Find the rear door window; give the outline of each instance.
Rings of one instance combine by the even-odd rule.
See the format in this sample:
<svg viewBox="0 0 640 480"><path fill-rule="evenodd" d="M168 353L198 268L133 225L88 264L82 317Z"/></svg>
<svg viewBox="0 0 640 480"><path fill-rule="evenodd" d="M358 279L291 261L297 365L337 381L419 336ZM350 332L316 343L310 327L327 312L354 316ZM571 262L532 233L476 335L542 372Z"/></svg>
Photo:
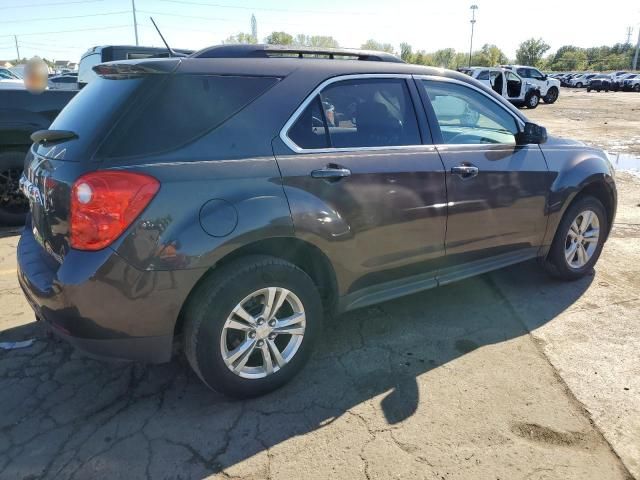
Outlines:
<svg viewBox="0 0 640 480"><path fill-rule="evenodd" d="M330 84L317 96L313 99L288 132L289 139L302 149L326 148L357 148L420 145L421 141L415 110L405 80L398 78L372 78L340 81Z"/></svg>
<svg viewBox="0 0 640 480"><path fill-rule="evenodd" d="M110 158L137 156L163 152L181 147L218 127L277 82L277 78L265 77L194 75L158 75L148 80L144 87L148 89L117 125L105 144L103 154Z"/></svg>

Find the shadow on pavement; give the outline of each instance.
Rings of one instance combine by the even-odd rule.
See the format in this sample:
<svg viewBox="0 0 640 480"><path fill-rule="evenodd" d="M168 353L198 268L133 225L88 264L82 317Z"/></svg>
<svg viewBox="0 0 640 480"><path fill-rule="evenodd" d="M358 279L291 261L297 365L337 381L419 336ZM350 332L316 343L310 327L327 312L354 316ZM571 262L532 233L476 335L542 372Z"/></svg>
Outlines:
<svg viewBox="0 0 640 480"><path fill-rule="evenodd" d="M518 285L512 294L529 302L536 313L536 324L527 319L529 329L536 329L572 305L590 285L593 276L569 284L552 281L532 262L344 315L325 324L325 335L309 365L291 384L265 397L242 402L226 399L206 389L188 367L181 355L168 365L108 364L85 358L65 344L40 335L32 348L0 352L0 477L6 479L33 476L64 478L201 477L227 469L297 436L321 429L363 403L379 404L388 425L410 419L425 396L416 378L479 348L525 335L527 328L498 284ZM38 329L33 324L0 333L0 340L30 338Z"/></svg>

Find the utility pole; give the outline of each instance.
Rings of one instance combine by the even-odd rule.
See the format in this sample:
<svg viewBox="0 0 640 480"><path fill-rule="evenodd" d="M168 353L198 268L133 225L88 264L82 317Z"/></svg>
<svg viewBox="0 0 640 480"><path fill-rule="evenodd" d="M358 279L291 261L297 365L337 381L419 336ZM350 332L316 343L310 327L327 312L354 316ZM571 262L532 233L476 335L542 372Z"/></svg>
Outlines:
<svg viewBox="0 0 640 480"><path fill-rule="evenodd" d="M472 19L470 20L471 26L470 51L469 49L469 67L471 67L471 62L473 43L474 27L476 22L475 17L475 12L478 8L478 6L474 4L469 8L472 10Z"/></svg>
<svg viewBox="0 0 640 480"><path fill-rule="evenodd" d="M136 46L139 46L138 33L137 25L136 14L135 0L132 0L132 7L133 19L135 36Z"/></svg>
<svg viewBox="0 0 640 480"><path fill-rule="evenodd" d="M21 59L19 51L19 49L17 37L18 36L14 35L15 46L16 48L17 58L17 62L19 63Z"/></svg>
<svg viewBox="0 0 640 480"><path fill-rule="evenodd" d="M627 38L625 43L628 44L632 43L631 42L631 37L633 33L633 26L632 28L631 26L627 28Z"/></svg>
<svg viewBox="0 0 640 480"><path fill-rule="evenodd" d="M638 62L638 57L640 49L640 27L638 30L638 38L637 42L634 56L633 61L633 68L632 68L634 71L637 70Z"/></svg>

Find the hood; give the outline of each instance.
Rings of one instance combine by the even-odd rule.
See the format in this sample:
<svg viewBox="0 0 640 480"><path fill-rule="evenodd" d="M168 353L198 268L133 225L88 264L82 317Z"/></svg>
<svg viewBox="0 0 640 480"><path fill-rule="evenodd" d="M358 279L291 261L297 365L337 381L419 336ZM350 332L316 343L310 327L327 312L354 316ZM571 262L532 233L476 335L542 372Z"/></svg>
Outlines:
<svg viewBox="0 0 640 480"><path fill-rule="evenodd" d="M567 138L563 138L554 136L548 136L547 140L543 145L552 146L586 146L586 143L576 140Z"/></svg>

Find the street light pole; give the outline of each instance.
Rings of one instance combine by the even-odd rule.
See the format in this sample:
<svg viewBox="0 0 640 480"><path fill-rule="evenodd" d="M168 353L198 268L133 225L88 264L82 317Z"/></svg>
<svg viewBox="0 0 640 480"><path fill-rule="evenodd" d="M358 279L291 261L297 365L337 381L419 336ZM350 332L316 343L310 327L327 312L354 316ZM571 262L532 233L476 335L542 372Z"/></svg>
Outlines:
<svg viewBox="0 0 640 480"><path fill-rule="evenodd" d="M475 17L475 12L478 8L478 6L474 4L469 8L472 10L472 19L470 20L471 26L470 51L469 49L469 67L471 67L471 62L473 43L474 27L476 22Z"/></svg>

